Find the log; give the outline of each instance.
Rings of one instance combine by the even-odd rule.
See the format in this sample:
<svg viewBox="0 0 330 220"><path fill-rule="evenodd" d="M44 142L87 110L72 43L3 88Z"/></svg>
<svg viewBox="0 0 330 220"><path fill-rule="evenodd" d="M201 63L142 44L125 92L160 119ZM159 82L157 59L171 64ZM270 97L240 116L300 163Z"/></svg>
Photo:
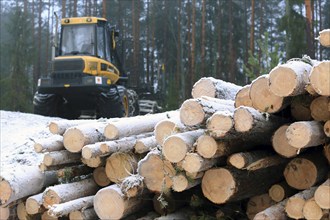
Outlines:
<svg viewBox="0 0 330 220"><path fill-rule="evenodd" d="M315 202L323 209L330 209L330 180L328 176L328 179L318 187L317 188L314 195Z"/></svg>
<svg viewBox="0 0 330 220"><path fill-rule="evenodd" d="M170 119L165 119L159 122L155 125L154 131L154 135L156 139L156 142L160 145L162 145L166 138L171 135L173 134L180 133L186 131L186 129L184 125L181 122L179 117L174 117Z"/></svg>
<svg viewBox="0 0 330 220"><path fill-rule="evenodd" d="M237 93L235 99L235 105L234 103L235 108L237 108L241 106L244 106L253 107L251 98L250 97L250 89L251 85L244 85Z"/></svg>
<svg viewBox="0 0 330 220"><path fill-rule="evenodd" d="M180 111L180 119L183 124L187 126L193 127L197 127L204 126L207 119L213 115L216 111L228 111L232 112L234 109L234 102L230 100L220 100L217 102L214 100L212 100L204 98L199 98L195 99L189 99L184 102L181 106Z"/></svg>
<svg viewBox="0 0 330 220"><path fill-rule="evenodd" d="M306 201L303 207L303 217L307 220L319 220L321 219L323 215L323 211L322 210L315 201L314 197Z"/></svg>
<svg viewBox="0 0 330 220"><path fill-rule="evenodd" d="M43 200L42 199L43 193L39 193L39 194L34 195L27 198L26 203L26 212L31 215L38 214L38 213L42 213L46 210L45 209L42 204L43 204Z"/></svg>
<svg viewBox="0 0 330 220"><path fill-rule="evenodd" d="M327 178L328 166L326 159L322 155L322 151L311 152L306 154L302 154L299 156L291 160L287 165L284 171L284 176L287 183L292 187L296 189L302 190L307 189L323 181Z"/></svg>
<svg viewBox="0 0 330 220"><path fill-rule="evenodd" d="M57 177L61 180L65 182L67 182L79 176L91 174L93 171L93 169L85 165L80 164L78 165L70 166L66 166L63 168L57 170Z"/></svg>
<svg viewBox="0 0 330 220"><path fill-rule="evenodd" d="M297 153L298 149L289 144L289 143L286 137L286 131L289 126L290 125L283 125L276 130L272 138L272 145L274 150L280 155L287 158L292 158L297 156Z"/></svg>
<svg viewBox="0 0 330 220"><path fill-rule="evenodd" d="M137 169L138 159L136 155L132 153L128 153L116 152L111 155L111 156L107 158L106 162L105 171L107 176L111 182L118 183L122 182L124 178L130 175L131 174L135 174Z"/></svg>
<svg viewBox="0 0 330 220"><path fill-rule="evenodd" d="M161 152L156 149L149 152L143 159L139 161L138 166L138 172L144 179L144 183L148 189L152 192L163 192L169 190L173 184L171 179L176 173L174 168L172 164L161 156Z"/></svg>
<svg viewBox="0 0 330 220"><path fill-rule="evenodd" d="M69 219L72 220L88 220L97 219L97 216L95 211L94 208L90 208L86 209L83 209L78 211L74 211L69 214Z"/></svg>
<svg viewBox="0 0 330 220"><path fill-rule="evenodd" d="M79 120L68 120L65 119L61 120L53 121L47 126L49 127L49 131L53 134L63 135L68 128L84 124L88 124L96 122L96 120L85 120L87 119Z"/></svg>
<svg viewBox="0 0 330 220"><path fill-rule="evenodd" d="M225 157L217 158L212 158L208 159L204 158L198 154L196 153L187 153L182 162L182 168L186 171L190 173L196 173L207 170L212 167L216 165L220 166L226 164L226 159Z"/></svg>
<svg viewBox="0 0 330 220"><path fill-rule="evenodd" d="M57 183L57 177L55 172L48 172L44 173L40 172L39 168L34 166L20 166L13 168L9 171L1 172L0 183L0 205L5 206L12 202L25 197L39 193L44 187Z"/></svg>
<svg viewBox="0 0 330 220"><path fill-rule="evenodd" d="M55 204L65 203L66 202L79 198L88 196L93 195L97 192L98 188L97 184L91 179L87 179L76 182L63 184L53 186L46 188L43 194L43 203L44 207L48 209Z"/></svg>
<svg viewBox="0 0 330 220"><path fill-rule="evenodd" d="M189 179L188 178L186 175L181 173L182 174L178 174L173 177L172 178L173 185L172 186L172 190L176 192L182 192L187 190L191 188L200 184L201 182L201 178Z"/></svg>
<svg viewBox="0 0 330 220"><path fill-rule="evenodd" d="M149 137L143 138L137 140L135 145L134 148L134 152L140 154L146 153L153 149L153 148L157 147L157 141L154 135Z"/></svg>
<svg viewBox="0 0 330 220"><path fill-rule="evenodd" d="M137 211L141 209L145 204L145 200L140 197L126 198L125 196L117 185L110 185L110 186L103 188L97 192L94 198L94 208L97 215L100 219L120 219Z"/></svg>
<svg viewBox="0 0 330 220"><path fill-rule="evenodd" d="M16 211L17 211L17 216L19 220L26 220L30 219L30 218L26 210L25 204L23 201L18 203Z"/></svg>
<svg viewBox="0 0 330 220"><path fill-rule="evenodd" d="M140 175L138 174L134 174L136 175L131 175L127 177L122 181L120 186L121 190L126 197L128 198L135 197L142 194L142 193L144 189L144 181L143 183L144 178Z"/></svg>
<svg viewBox="0 0 330 220"><path fill-rule="evenodd" d="M63 135L63 139L64 147L69 151L73 153L81 152L82 148L86 145L98 142L105 141L105 136L104 138L103 133L105 126L108 124L105 122L95 122L97 123L79 125L74 127L69 127L71 128L67 129Z"/></svg>
<svg viewBox="0 0 330 220"><path fill-rule="evenodd" d="M153 131L155 126L158 122L162 120L167 119L174 117L178 117L176 116L180 113L177 111L169 111L167 112L154 114L150 114L142 116L137 116L123 119L112 123L108 123L104 130L104 136L110 140L117 139L130 136L144 133L151 132Z"/></svg>
<svg viewBox="0 0 330 220"><path fill-rule="evenodd" d="M260 212L255 215L254 220L274 220L272 219L280 220L284 220L288 219L286 215L285 214L285 210L284 212L286 201L287 203L287 199L281 202L277 203L274 205Z"/></svg>
<svg viewBox="0 0 330 220"><path fill-rule="evenodd" d="M297 190L289 186L286 181L282 181L282 182L272 185L268 192L269 196L276 202L278 202L282 201L287 198L297 193Z"/></svg>
<svg viewBox="0 0 330 220"><path fill-rule="evenodd" d="M49 208L48 213L50 216L55 217L67 216L68 215L72 212L74 211L78 211L84 209L89 208L93 206L94 195L90 196L83 197L69 201L59 204L54 204Z"/></svg>
<svg viewBox="0 0 330 220"><path fill-rule="evenodd" d="M214 98L224 99L229 100L234 100L237 92L242 88L242 87L229 82L226 82L220 79L216 79L212 77L203 77L194 84L192 90L192 97L195 98L199 98L203 96L208 96Z"/></svg>
<svg viewBox="0 0 330 220"><path fill-rule="evenodd" d="M9 219L10 215L10 209L7 205L7 207L4 207L0 206L0 219L5 220Z"/></svg>
<svg viewBox="0 0 330 220"><path fill-rule="evenodd" d="M294 96L300 95L306 93L305 87L310 82L308 77L312 69L312 65L300 60L289 60L287 63L279 65L272 69L269 74L269 87L271 92L276 95L281 97Z"/></svg>
<svg viewBox="0 0 330 220"><path fill-rule="evenodd" d="M303 213L303 208L306 201L312 197L313 197L316 187L312 187L312 188L302 191L290 197L287 202L285 206L285 211L287 215L291 218L297 219L304 218Z"/></svg>
<svg viewBox="0 0 330 220"><path fill-rule="evenodd" d="M253 107L258 110L262 112L274 113L278 112L286 107L289 103L285 98L276 95L271 92L269 86L269 76L267 75L263 75L261 76L260 76L251 83L250 92L250 99L251 97Z"/></svg>
<svg viewBox="0 0 330 220"><path fill-rule="evenodd" d="M319 41L322 46L326 47L330 47L330 29L325 29L319 32L319 36L315 39Z"/></svg>
<svg viewBox="0 0 330 220"><path fill-rule="evenodd" d="M107 176L105 171L105 167L96 167L98 168L94 169L93 174L93 178L97 185L102 186L100 187L104 187L110 185L111 181L110 180Z"/></svg>
<svg viewBox="0 0 330 220"><path fill-rule="evenodd" d="M106 162L106 158L104 157L93 157L89 159L81 158L82 162L89 167L96 168L102 166L104 166Z"/></svg>
<svg viewBox="0 0 330 220"><path fill-rule="evenodd" d="M164 142L162 149L162 153L166 159L173 163L175 163L179 162L184 159L184 158L189 151L191 151L195 142L198 138L200 136L204 133L204 130L200 129L199 130L191 131L186 132L172 135L167 138Z"/></svg>
<svg viewBox="0 0 330 220"><path fill-rule="evenodd" d="M328 162L329 166L330 164L330 143L325 145L324 145L323 149L323 153Z"/></svg>
<svg viewBox="0 0 330 220"><path fill-rule="evenodd" d="M290 107L292 117L296 120L301 121L307 121L312 120L311 109L310 111L310 106L314 98L314 97L308 94L309 95L302 95L294 97L293 98Z"/></svg>
<svg viewBox="0 0 330 220"><path fill-rule="evenodd" d="M323 61L314 66L309 76L310 82L315 91L320 95L325 96L330 96L330 61L326 60L327 61Z"/></svg>
<svg viewBox="0 0 330 220"><path fill-rule="evenodd" d="M50 166L67 164L79 162L81 158L81 155L77 153L72 153L66 150L62 150L60 151L46 152L48 153L44 154L43 162L45 166Z"/></svg>
<svg viewBox="0 0 330 220"><path fill-rule="evenodd" d="M282 172L286 164L278 164L276 165L251 171L239 170L231 167L215 168L206 171L203 177L202 182L202 188L204 196L214 203L221 204L232 201L236 201L240 200L261 194L267 192L270 186L277 182L281 181L282 175L280 172Z"/></svg>
<svg viewBox="0 0 330 220"><path fill-rule="evenodd" d="M259 195L250 198L247 204L246 212L248 219L252 220L255 216L258 213L274 205L275 203L270 197L267 193Z"/></svg>
<svg viewBox="0 0 330 220"><path fill-rule="evenodd" d="M315 121L302 121L298 122L293 123L287 128L286 133L286 137L290 145L298 149L304 148L313 147L323 144L326 142L327 138L324 132L323 131L323 124L319 122Z"/></svg>
<svg viewBox="0 0 330 220"><path fill-rule="evenodd" d="M242 152L236 153L229 156L227 161L229 165L230 165L238 169L245 169L253 163L254 163L259 160L269 156L274 155L273 153L265 150L257 150L259 151Z"/></svg>
<svg viewBox="0 0 330 220"><path fill-rule="evenodd" d="M63 137L60 135L53 135L47 138L37 140L34 144L34 148L35 152L39 153L44 152L58 151L63 150L65 149L63 143Z"/></svg>
<svg viewBox="0 0 330 220"><path fill-rule="evenodd" d="M41 218L41 220L57 220L60 218L50 216L46 210L42 215Z"/></svg>
<svg viewBox="0 0 330 220"><path fill-rule="evenodd" d="M326 134L327 137L330 137L330 120L328 120L324 125L324 129L323 129L325 134Z"/></svg>
<svg viewBox="0 0 330 220"><path fill-rule="evenodd" d="M217 139L224 137L228 134L235 133L234 128L233 112L223 111L219 111L217 112L216 112L208 119L206 123L207 133L211 136Z"/></svg>
<svg viewBox="0 0 330 220"><path fill-rule="evenodd" d="M323 96L319 96L313 100L310 106L311 114L314 120L319 121L325 121L330 120L330 111L328 110L328 106L330 103L330 97ZM329 76L330 78L330 73Z"/></svg>

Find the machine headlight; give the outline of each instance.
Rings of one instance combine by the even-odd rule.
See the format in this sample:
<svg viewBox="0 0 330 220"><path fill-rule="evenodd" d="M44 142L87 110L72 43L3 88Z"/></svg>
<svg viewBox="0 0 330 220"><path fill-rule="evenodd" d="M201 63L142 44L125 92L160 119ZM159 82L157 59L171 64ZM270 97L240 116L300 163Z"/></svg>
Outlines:
<svg viewBox="0 0 330 220"><path fill-rule="evenodd" d="M88 62L88 66L89 70L97 70L97 64L99 63L95 62Z"/></svg>

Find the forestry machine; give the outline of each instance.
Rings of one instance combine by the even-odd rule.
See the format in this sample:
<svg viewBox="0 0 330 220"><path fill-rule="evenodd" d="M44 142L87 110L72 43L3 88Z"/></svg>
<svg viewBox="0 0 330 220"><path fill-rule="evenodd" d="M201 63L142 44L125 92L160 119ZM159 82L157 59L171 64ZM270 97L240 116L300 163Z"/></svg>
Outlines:
<svg viewBox="0 0 330 220"><path fill-rule="evenodd" d="M131 116L139 114L138 94L133 90L126 88L127 80L116 50L116 39L118 32L104 18L90 17L78 17L76 18L65 18L61 20L61 30L59 44L55 38L53 50L53 58L51 62L51 70L47 76L41 77L38 81L38 88L33 100L34 108L34 113L49 116L56 116L70 119L77 118L81 115L96 115L97 118L102 117L108 118L113 117L122 117Z"/></svg>

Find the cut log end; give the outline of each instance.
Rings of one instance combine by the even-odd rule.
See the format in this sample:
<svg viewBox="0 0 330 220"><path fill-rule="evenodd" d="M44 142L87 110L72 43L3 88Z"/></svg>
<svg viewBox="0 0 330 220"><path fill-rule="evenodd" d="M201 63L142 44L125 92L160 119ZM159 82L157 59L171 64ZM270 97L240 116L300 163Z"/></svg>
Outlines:
<svg viewBox="0 0 330 220"><path fill-rule="evenodd" d="M109 124L105 127L104 132L104 136L107 138L112 140L120 138L119 137L119 131L117 127L111 124Z"/></svg>
<svg viewBox="0 0 330 220"><path fill-rule="evenodd" d="M311 72L310 77L310 82L313 87L318 94L324 96L330 96L330 61L325 61L321 62L317 65L314 66Z"/></svg>
<svg viewBox="0 0 330 220"><path fill-rule="evenodd" d="M330 209L330 179L328 179L325 183L319 186L315 192L315 195L314 195L316 203L323 209Z"/></svg>
<svg viewBox="0 0 330 220"><path fill-rule="evenodd" d="M218 137L222 137L223 136L234 127L234 122L232 116L232 115L224 113L218 114L216 113L211 116L207 122L207 127L208 131L212 134L212 136Z"/></svg>
<svg viewBox="0 0 330 220"><path fill-rule="evenodd" d="M35 214L39 213L40 207L41 205L36 200L32 198L28 198L26 201L26 207L27 213L33 215L31 214Z"/></svg>
<svg viewBox="0 0 330 220"><path fill-rule="evenodd" d="M215 97L216 94L216 90L214 85L212 81L207 79L202 79L195 83L195 84L192 90L192 97L194 98L198 98L204 96Z"/></svg>
<svg viewBox="0 0 330 220"><path fill-rule="evenodd" d="M100 167L96 168L93 172L93 176L94 180L98 185L103 187L109 185L111 182L107 176L105 170L105 168L103 167Z"/></svg>
<svg viewBox="0 0 330 220"><path fill-rule="evenodd" d="M228 162L228 163L232 165L238 169L241 169L245 167L246 163L245 159L243 158L245 157L243 157L238 154L233 154L233 155L229 157Z"/></svg>
<svg viewBox="0 0 330 220"><path fill-rule="evenodd" d="M280 155L287 158L291 158L296 156L297 154L297 148L296 148L289 144L285 134L286 134L286 131L289 126L288 125L284 125L279 128L276 131L273 136L272 141L272 145L274 150Z"/></svg>
<svg viewBox="0 0 330 220"><path fill-rule="evenodd" d="M235 108L237 108L241 106L245 106L252 107L252 101L249 94L250 92L250 85L246 85L248 86L245 86L237 92L235 99Z"/></svg>
<svg viewBox="0 0 330 220"><path fill-rule="evenodd" d="M172 189L177 192L181 192L187 189L187 188L189 184L188 179L183 175L177 175L172 178L172 180L173 184Z"/></svg>
<svg viewBox="0 0 330 220"><path fill-rule="evenodd" d="M83 147L85 143L85 138L82 132L79 130L75 128L71 129L68 129L64 134L63 139L63 143L66 149L71 152L80 152Z"/></svg>
<svg viewBox="0 0 330 220"><path fill-rule="evenodd" d="M175 136L171 136L165 140L162 150L162 152L165 157L165 158L174 163L181 162L179 161L183 160L187 152L187 147L185 142L180 138Z"/></svg>
<svg viewBox="0 0 330 220"><path fill-rule="evenodd" d="M274 94L281 97L285 97L289 96L293 93L299 82L298 82L296 74L292 69L287 67L281 66L277 66L269 73L270 89Z"/></svg>
<svg viewBox="0 0 330 220"><path fill-rule="evenodd" d="M60 197L57 193L57 192L51 189L49 189L45 191L43 197L43 203L44 207L48 209L49 208L53 205L55 204L59 204L61 202L61 198Z"/></svg>
<svg viewBox="0 0 330 220"><path fill-rule="evenodd" d="M49 127L49 131L53 134L58 134L59 132L59 128L57 124L58 123L52 122L50 122Z"/></svg>
<svg viewBox="0 0 330 220"><path fill-rule="evenodd" d="M239 132L245 132L251 130L253 126L253 122L254 120L252 115L247 109L243 108L240 108L235 110L234 118L235 124L235 130Z"/></svg>
<svg viewBox="0 0 330 220"><path fill-rule="evenodd" d="M13 192L9 182L5 181L7 180L4 180L0 181L0 205L7 203L7 202L11 197Z"/></svg>
<svg viewBox="0 0 330 220"><path fill-rule="evenodd" d="M287 214L290 218L297 219L299 219L304 218L303 213L303 207L305 203L305 201L303 198L295 197L291 197L290 199L289 197L287 204L286 202L285 210Z"/></svg>
<svg viewBox="0 0 330 220"><path fill-rule="evenodd" d="M199 124L200 124L204 121L205 115L205 114L202 107L197 101L193 100L186 100L182 105L180 109L180 119L182 123L188 126L193 126Z"/></svg>
<svg viewBox="0 0 330 220"><path fill-rule="evenodd" d="M322 210L315 201L315 200L316 199L312 198L305 202L303 209L303 217L307 219L308 220L317 220L321 219L323 215L323 211Z"/></svg>
<svg viewBox="0 0 330 220"><path fill-rule="evenodd" d="M199 155L200 154L202 157L207 158L211 158L216 154L217 150L217 144L215 140L211 137L207 135L203 135L199 137L197 141L197 147L196 149Z"/></svg>
<svg viewBox="0 0 330 220"><path fill-rule="evenodd" d="M269 194L273 201L278 202L282 201L285 197L286 196L285 193L284 188L279 185L276 184L272 186L269 190Z"/></svg>

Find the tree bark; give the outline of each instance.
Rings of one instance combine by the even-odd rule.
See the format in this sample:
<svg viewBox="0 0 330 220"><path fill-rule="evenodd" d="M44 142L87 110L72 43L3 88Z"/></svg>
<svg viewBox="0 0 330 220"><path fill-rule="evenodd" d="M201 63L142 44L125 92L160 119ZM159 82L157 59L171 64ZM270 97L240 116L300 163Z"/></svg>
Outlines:
<svg viewBox="0 0 330 220"><path fill-rule="evenodd" d="M34 148L35 152L39 153L44 152L59 151L65 149L63 143L63 137L59 135L53 135L47 138L35 141L34 146Z"/></svg>
<svg viewBox="0 0 330 220"><path fill-rule="evenodd" d="M287 158L292 158L297 156L297 153L298 149L289 144L289 143L286 137L286 131L289 126L290 125L284 125L282 126L276 130L272 138L272 145L274 150L280 155Z"/></svg>
<svg viewBox="0 0 330 220"><path fill-rule="evenodd" d="M307 154L303 154L291 160L287 165L284 171L284 176L287 183L292 187L296 189L303 190L313 186L318 183L322 182L327 178L328 166L326 159L322 155L322 151L317 151Z"/></svg>
<svg viewBox="0 0 330 220"><path fill-rule="evenodd" d="M320 95L325 96L330 96L330 76L329 78L330 72L330 61L323 61L318 64L314 66L309 76L310 82L315 91Z"/></svg>
<svg viewBox="0 0 330 220"><path fill-rule="evenodd" d="M287 203L287 199L286 199L260 212L255 215L254 220L270 220L274 219L281 220L286 220L287 218L286 214L285 216L285 210L284 212L286 201Z"/></svg>
<svg viewBox="0 0 330 220"><path fill-rule="evenodd" d="M269 189L268 193L271 198L276 202L278 202L282 201L287 198L297 193L297 190L291 187L286 183L288 182L283 181L282 182L275 184Z"/></svg>
<svg viewBox="0 0 330 220"><path fill-rule="evenodd" d="M105 171L105 167L96 167L98 168L94 169L93 174L93 178L97 185L102 186L100 187L104 187L110 185L111 181L110 180L107 176Z"/></svg>
<svg viewBox="0 0 330 220"><path fill-rule="evenodd" d="M54 121L50 122L49 126L49 131L53 134L63 135L68 128L77 126L79 125L93 123L97 121L95 120L88 120L82 119L84 120L62 120Z"/></svg>
<svg viewBox="0 0 330 220"><path fill-rule="evenodd" d="M323 209L330 209L330 178L328 175L328 179L323 183L319 186L317 188L314 195L315 202Z"/></svg>
<svg viewBox="0 0 330 220"><path fill-rule="evenodd" d="M310 95L309 94L307 95L303 95L294 97L292 100L290 107L292 117L298 121L307 121L312 120L312 118L310 106L314 98Z"/></svg>
<svg viewBox="0 0 330 220"><path fill-rule="evenodd" d="M311 65L306 63L302 61L289 61L289 62L277 66L270 71L269 76L269 85L270 91L276 95L281 97L294 96L300 95L306 93L305 87L310 82L308 77L311 71L312 67Z"/></svg>
<svg viewBox="0 0 330 220"><path fill-rule="evenodd" d="M261 159L268 157L275 154L265 150L258 150L260 151L241 152L233 154L232 155L228 157L228 164L238 169L245 169L251 165L252 164L260 160Z"/></svg>
<svg viewBox="0 0 330 220"><path fill-rule="evenodd" d="M162 148L162 152L165 158L171 162L174 163L181 162L179 161L183 160L187 153L192 150L193 146L193 145L200 135L201 136L204 132L204 130L200 129L199 130L191 131L177 134L169 136L165 141Z"/></svg>
<svg viewBox="0 0 330 220"><path fill-rule="evenodd" d="M313 197L306 201L303 208L303 215L306 220L319 220L321 219L323 215L323 211L322 210L315 201L315 198Z"/></svg>
<svg viewBox="0 0 330 220"><path fill-rule="evenodd" d="M206 122L206 126L208 134L216 139L224 137L228 134L233 133L235 133L234 124L233 114L232 112L224 111L216 111Z"/></svg>
<svg viewBox="0 0 330 220"><path fill-rule="evenodd" d="M330 120L330 110L329 112L328 107L330 104L330 97L323 96L319 96L313 100L310 106L311 115L315 121L325 121ZM329 76L330 78L330 73Z"/></svg>
<svg viewBox="0 0 330 220"><path fill-rule="evenodd" d="M208 96L214 98L222 99L227 100L235 100L235 97L237 93L242 87L229 82L226 82L220 79L216 79L212 77L203 77L194 84L192 91L192 96L194 99L199 98L203 96Z"/></svg>
<svg viewBox="0 0 330 220"><path fill-rule="evenodd" d="M326 47L330 47L330 29L325 29L321 31L320 30L319 35L317 39L320 43L322 46Z"/></svg>
<svg viewBox="0 0 330 220"><path fill-rule="evenodd" d="M235 98L235 105L234 103L235 108L237 108L241 106L244 106L253 107L251 98L250 97L250 89L251 85L245 85L238 91L237 92Z"/></svg>
<svg viewBox="0 0 330 220"><path fill-rule="evenodd" d="M74 211L69 214L69 219L72 220L86 220L97 219L97 216L95 211L94 208L90 208L86 209L83 209L78 211Z"/></svg>
<svg viewBox="0 0 330 220"><path fill-rule="evenodd" d="M57 151L49 152L44 155L43 162L46 166L50 166L67 164L79 162L81 158L81 155L76 153L72 153L66 150L60 150L62 151Z"/></svg>
<svg viewBox="0 0 330 220"><path fill-rule="evenodd" d="M268 194L263 194L255 196L251 198L250 198L247 204L246 212L248 219L252 220L253 218L254 220L255 215L260 212L274 205L275 203L269 196Z"/></svg>

